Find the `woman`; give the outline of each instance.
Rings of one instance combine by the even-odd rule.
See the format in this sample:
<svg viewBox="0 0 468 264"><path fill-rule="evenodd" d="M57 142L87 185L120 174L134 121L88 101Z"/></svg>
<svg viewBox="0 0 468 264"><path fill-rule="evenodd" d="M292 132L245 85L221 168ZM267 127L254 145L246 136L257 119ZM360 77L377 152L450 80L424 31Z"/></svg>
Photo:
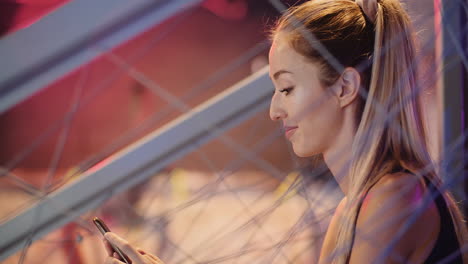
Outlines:
<svg viewBox="0 0 468 264"><path fill-rule="evenodd" d="M431 163L424 140L424 133L416 95L417 91L414 46L410 20L398 0L357 0L312 0L289 10L278 22L272 33L273 44L270 53L270 75L276 88L271 103L270 114L272 119L283 123L286 137L290 140L296 155L303 157L321 154L337 181L345 196L336 210L326 234L320 257L319 263L438 263L468 263L467 257L460 248L467 243L466 227L461 214L449 193L445 191ZM107 238L118 245L131 257L141 257L143 263L157 263L123 242L114 234L108 234ZM114 263L110 257L106 263Z"/></svg>

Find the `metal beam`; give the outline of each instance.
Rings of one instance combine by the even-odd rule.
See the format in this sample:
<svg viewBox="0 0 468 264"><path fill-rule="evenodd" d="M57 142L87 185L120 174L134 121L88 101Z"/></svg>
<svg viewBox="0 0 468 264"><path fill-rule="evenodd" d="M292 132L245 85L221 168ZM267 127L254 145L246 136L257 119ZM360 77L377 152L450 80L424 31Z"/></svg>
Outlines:
<svg viewBox="0 0 468 264"><path fill-rule="evenodd" d="M34 205L12 219L0 226L0 261L22 248L30 238L33 241L60 227L89 210L95 208L112 195L125 190L153 175L166 166L190 152L227 129L240 123L259 111L268 108L273 87L267 73L268 69L264 69L251 76L154 132L104 161L96 168L89 170L76 181L41 199Z"/></svg>
<svg viewBox="0 0 468 264"><path fill-rule="evenodd" d="M28 98L57 79L100 55L100 49L93 48L94 46L112 48L147 30L175 14L199 3L202 0L98 0L74 0L54 11L29 27L6 36L0 39L0 50L1 54L0 67L0 114L22 101Z"/></svg>

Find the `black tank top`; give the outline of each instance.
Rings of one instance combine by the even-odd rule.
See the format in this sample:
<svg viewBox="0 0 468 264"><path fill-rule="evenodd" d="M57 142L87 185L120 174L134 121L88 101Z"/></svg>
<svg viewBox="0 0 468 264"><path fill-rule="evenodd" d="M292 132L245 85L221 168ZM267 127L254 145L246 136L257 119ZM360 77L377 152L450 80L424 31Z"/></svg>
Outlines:
<svg viewBox="0 0 468 264"><path fill-rule="evenodd" d="M460 246L457 237L453 221L446 202L438 188L433 185L430 181L424 178L430 192L433 195L435 203L439 212L440 218L440 230L435 244L429 256L424 263L429 264L433 263L444 264L463 264L462 256L460 250Z"/></svg>

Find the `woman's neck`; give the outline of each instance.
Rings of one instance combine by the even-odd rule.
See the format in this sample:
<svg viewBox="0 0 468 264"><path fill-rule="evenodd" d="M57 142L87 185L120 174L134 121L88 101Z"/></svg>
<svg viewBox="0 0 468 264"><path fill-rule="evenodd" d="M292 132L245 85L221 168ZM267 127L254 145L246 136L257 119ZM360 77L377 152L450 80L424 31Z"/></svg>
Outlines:
<svg viewBox="0 0 468 264"><path fill-rule="evenodd" d="M338 183L338 184L345 195L346 196L348 192L348 187L350 163L351 153L350 154L351 145L350 148L333 151L329 151L323 154L324 160L328 167L331 172Z"/></svg>
<svg viewBox="0 0 468 264"><path fill-rule="evenodd" d="M329 148L325 151L323 153L324 160L340 187L344 194L347 195L348 191L349 181L349 175L351 163L352 153L352 146L355 134L357 129L357 124L353 121L354 114L350 114L348 110L344 119L343 125L340 131L334 141Z"/></svg>

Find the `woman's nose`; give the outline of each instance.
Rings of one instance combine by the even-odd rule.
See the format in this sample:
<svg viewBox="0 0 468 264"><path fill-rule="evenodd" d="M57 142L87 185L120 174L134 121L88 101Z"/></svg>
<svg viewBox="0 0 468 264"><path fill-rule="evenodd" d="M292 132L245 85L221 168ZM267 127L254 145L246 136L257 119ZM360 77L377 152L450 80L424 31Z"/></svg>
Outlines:
<svg viewBox="0 0 468 264"><path fill-rule="evenodd" d="M273 97L270 106L270 116L271 120L276 121L284 119L287 116L285 111L284 110L275 99Z"/></svg>

